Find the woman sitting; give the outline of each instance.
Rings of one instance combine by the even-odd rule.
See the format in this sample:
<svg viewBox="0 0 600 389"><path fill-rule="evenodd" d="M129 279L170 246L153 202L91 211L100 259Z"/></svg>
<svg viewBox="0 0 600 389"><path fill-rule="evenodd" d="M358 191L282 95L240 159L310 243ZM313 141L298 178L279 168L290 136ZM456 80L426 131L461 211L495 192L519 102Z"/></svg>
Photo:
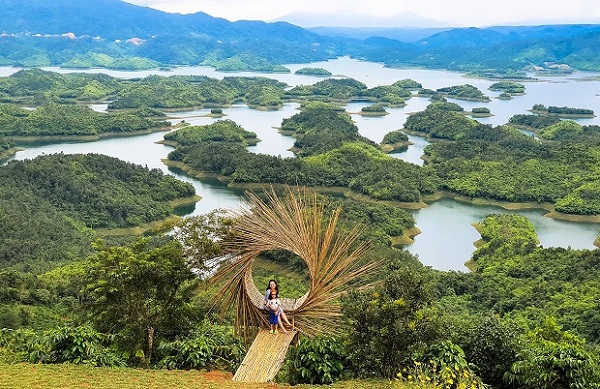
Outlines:
<svg viewBox="0 0 600 389"><path fill-rule="evenodd" d="M268 305L271 295L271 290L275 290L278 297L279 295L278 285L277 282L273 279L272 278L269 282L268 286L266 289L265 295L264 304L265 309L268 309ZM282 320L287 326L292 327L292 325L288 320L286 315L282 307L280 305L280 311L279 318L280 324Z"/></svg>

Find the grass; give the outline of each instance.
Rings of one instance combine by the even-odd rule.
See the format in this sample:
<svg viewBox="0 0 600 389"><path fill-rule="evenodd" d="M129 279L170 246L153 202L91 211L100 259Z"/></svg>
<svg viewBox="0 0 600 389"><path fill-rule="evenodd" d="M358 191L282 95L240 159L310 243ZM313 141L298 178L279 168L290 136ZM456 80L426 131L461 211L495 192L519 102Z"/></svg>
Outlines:
<svg viewBox="0 0 600 389"><path fill-rule="evenodd" d="M268 383L238 383L231 380L231 373L217 371L209 372L200 371L164 370L150 370L127 368L98 368L86 366L69 364L59 365L48 365L20 363L21 364L0 365L0 389L76 389L80 388L107 389L170 389L221 388L225 389L292 388L292 386L286 384ZM333 389L368 388L377 389L410 389L411 387L397 381L343 381L326 387ZM316 388L318 386L304 385L298 385L293 388Z"/></svg>
<svg viewBox="0 0 600 389"><path fill-rule="evenodd" d="M279 285L282 293L281 298L298 298L304 295L308 290L309 284L309 280L304 276L287 268L281 264L268 260L257 257L254 262L253 269L253 280L259 291L264 292L270 279L276 279Z"/></svg>

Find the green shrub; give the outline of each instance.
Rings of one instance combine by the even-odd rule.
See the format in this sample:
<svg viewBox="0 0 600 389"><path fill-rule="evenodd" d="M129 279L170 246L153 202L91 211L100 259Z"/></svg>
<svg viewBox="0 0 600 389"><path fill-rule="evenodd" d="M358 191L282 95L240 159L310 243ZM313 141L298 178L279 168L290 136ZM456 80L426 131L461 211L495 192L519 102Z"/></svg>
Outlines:
<svg viewBox="0 0 600 389"><path fill-rule="evenodd" d="M156 366L161 368L174 369L222 369L231 371L235 371L243 358L245 351L241 343L233 336L232 327L212 325L208 323L203 323L199 329L192 334L190 338L168 342L161 342L158 347L158 352L162 357Z"/></svg>
<svg viewBox="0 0 600 389"><path fill-rule="evenodd" d="M554 319L549 318L527 336L529 344L518 356L519 361L515 362L505 377L507 381L517 384L518 388L529 389L598 388L600 380L600 369L598 363L598 357L586 350L585 340L567 331L562 331Z"/></svg>
<svg viewBox="0 0 600 389"><path fill-rule="evenodd" d="M113 339L98 332L88 325L83 326L65 326L39 333L29 330L10 330L4 329L0 330L0 347L4 348L12 353L14 362L21 362L26 361L34 363L64 363L83 364L95 366L108 366L113 367L125 365L125 361L118 353L106 346Z"/></svg>
<svg viewBox="0 0 600 389"><path fill-rule="evenodd" d="M302 339L297 346L291 348L286 363L287 379L291 385L301 384L330 384L342 378L344 371L345 352L340 339L322 336L309 339Z"/></svg>
<svg viewBox="0 0 600 389"><path fill-rule="evenodd" d="M423 385L433 384L435 388L456 389L462 388L481 389L487 388L482 381L473 371L472 367L467 361L463 351L459 346L454 344L450 341L444 341L432 345L423 357L422 361L414 361L412 366L403 369L402 373L397 374L399 378L415 384L419 387Z"/></svg>

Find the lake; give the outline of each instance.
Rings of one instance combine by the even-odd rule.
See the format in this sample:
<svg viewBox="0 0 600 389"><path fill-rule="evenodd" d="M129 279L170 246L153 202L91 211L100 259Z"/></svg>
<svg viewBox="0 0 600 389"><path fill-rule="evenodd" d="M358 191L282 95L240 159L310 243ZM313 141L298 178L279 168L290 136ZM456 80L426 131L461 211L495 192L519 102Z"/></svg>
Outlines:
<svg viewBox="0 0 600 389"><path fill-rule="evenodd" d="M526 112L535 104L565 106L590 109L600 113L600 81L587 79L594 74L582 73L558 77L546 77L537 81L525 82L526 94L510 100L500 100L496 98L500 93L486 90L494 81L468 78L453 72L416 69L389 69L380 64L361 62L346 57L330 61L308 64L288 65L293 74L222 73L206 67L184 67L166 71L148 71L132 72L97 69L84 71L90 73L100 72L123 78L143 77L151 74L172 75L176 74L203 75L218 78L229 76L265 76L275 78L290 85L313 84L324 77L293 75L294 70L304 67L323 67L337 76L351 77L363 82L368 86L389 85L398 80L409 78L421 83L424 88L432 89L468 83L475 86L493 99L487 103L452 100L468 110L475 107L487 106L494 116L478 119L483 123L498 125L506 123L512 115ZM411 211L422 233L406 249L416 255L424 264L440 270L467 270L463 263L471 257L474 248L473 244L480 236L471 224L480 221L488 214L508 211L492 206L476 206L448 199L442 199L421 210ZM171 151L171 147L154 143L163 138L164 132L146 135L105 139L93 142L26 145L27 149L16 154L15 158L20 160L53 153L101 153L152 168L158 168L184 181L192 183L202 199L190 210L191 214L205 214L216 208L236 208L243 204L243 191L230 188L215 180L200 180L189 177L177 170L167 168L161 161ZM233 120L247 130L255 132L262 141L248 149L253 152L288 157L294 156L288 149L293 145L294 139L276 132L283 119L297 113L298 103L291 103L276 111L258 111L241 104L223 109L226 119ZM513 212L528 217L535 225L542 247L570 247L576 249L594 249L593 242L600 233L600 224L561 221L544 217L542 209ZM423 110L429 103L428 99L413 97L402 108L387 108L389 115L381 117L367 117L355 114L351 115L361 134L379 143L386 133L402 128L409 113ZM209 113L209 109L170 113L173 124L183 120L194 125L210 124L218 119L203 116ZM422 166L421 154L428 142L422 138L410 135L409 139L414 143L407 151L390 155ZM345 107L349 113L358 112L369 102L352 102ZM600 124L599 117L577 120L581 125ZM19 69L0 67L0 76L10 75ZM99 111L106 110L106 104L98 104L91 107ZM63 73L75 71L56 68L43 68Z"/></svg>

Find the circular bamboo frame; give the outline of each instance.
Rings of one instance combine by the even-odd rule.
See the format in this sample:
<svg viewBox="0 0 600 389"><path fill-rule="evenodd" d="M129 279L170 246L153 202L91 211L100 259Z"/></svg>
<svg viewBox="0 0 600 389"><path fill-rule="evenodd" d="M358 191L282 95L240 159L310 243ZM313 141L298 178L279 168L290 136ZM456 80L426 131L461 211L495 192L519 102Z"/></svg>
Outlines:
<svg viewBox="0 0 600 389"><path fill-rule="evenodd" d="M265 192L265 202L254 193L247 193L251 207L233 212L236 218L235 231L236 238L227 244L229 252L234 254L233 259L219 270L214 278L215 282L224 281L216 302L224 309L235 306L236 327L246 329L251 326L268 326L268 318L263 308L264 294L259 291L252 281L252 266L255 258L263 252L271 250L287 250L299 256L306 263L310 279L309 291L298 300L283 299L285 313L298 331L310 336L322 333L335 333L341 312L339 298L350 286L355 287L354 280L379 266L377 262L365 264L358 260L367 247L366 243L357 241L363 229L360 225L343 230L339 226L340 207L326 215L324 201L320 201L316 193L303 189L287 189L283 199L272 189Z"/></svg>

